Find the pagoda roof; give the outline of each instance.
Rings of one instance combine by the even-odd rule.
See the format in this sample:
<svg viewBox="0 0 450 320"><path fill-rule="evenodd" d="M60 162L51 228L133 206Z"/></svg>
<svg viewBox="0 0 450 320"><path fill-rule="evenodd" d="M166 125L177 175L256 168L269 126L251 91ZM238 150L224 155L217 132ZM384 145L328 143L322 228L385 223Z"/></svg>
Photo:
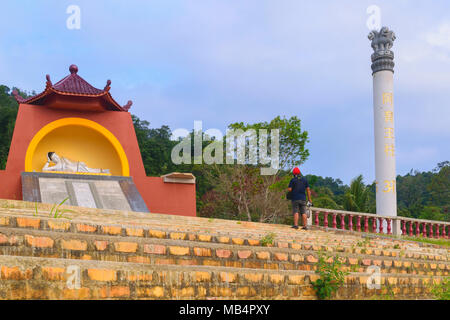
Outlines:
<svg viewBox="0 0 450 320"><path fill-rule="evenodd" d="M77 106L77 99L83 102L93 102L91 109L91 111L103 111L107 110L112 111L128 111L132 104L131 99L126 105L121 106L114 100L109 92L111 83L108 79L106 85L103 90L94 87L77 74L79 68L73 64L69 68L70 74L53 85L50 79L50 75L46 75L46 87L44 91L32 97L26 98L21 97L15 89L13 94L17 102L22 104L43 105L51 105L55 100L67 102L71 102L67 105Z"/></svg>

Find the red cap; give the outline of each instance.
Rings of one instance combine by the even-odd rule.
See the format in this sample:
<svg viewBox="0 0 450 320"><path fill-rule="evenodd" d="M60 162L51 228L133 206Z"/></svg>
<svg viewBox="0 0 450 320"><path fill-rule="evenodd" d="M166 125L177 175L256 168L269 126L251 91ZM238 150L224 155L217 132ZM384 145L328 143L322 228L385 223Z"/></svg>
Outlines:
<svg viewBox="0 0 450 320"><path fill-rule="evenodd" d="M299 175L300 173L300 169L297 167L296 166L293 170L293 174L295 175Z"/></svg>

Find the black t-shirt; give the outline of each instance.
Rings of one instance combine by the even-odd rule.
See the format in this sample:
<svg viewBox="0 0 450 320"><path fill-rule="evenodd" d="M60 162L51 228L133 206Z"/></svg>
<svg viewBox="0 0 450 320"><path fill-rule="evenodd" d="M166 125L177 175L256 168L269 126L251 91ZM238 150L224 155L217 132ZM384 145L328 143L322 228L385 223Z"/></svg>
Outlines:
<svg viewBox="0 0 450 320"><path fill-rule="evenodd" d="M307 179L303 176L297 177L297 176L292 179L291 180L289 184L289 188L292 188L292 200L302 200L306 201L306 196L305 191L306 193L306 188L310 188Z"/></svg>

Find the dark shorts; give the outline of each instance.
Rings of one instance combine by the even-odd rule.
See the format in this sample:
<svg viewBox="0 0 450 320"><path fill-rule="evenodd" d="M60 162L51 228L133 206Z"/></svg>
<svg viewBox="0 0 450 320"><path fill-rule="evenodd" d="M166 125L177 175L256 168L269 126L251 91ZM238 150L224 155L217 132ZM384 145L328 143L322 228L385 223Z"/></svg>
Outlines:
<svg viewBox="0 0 450 320"><path fill-rule="evenodd" d="M307 202L303 200L293 200L292 203L292 213L295 214L295 213L306 214L306 206Z"/></svg>

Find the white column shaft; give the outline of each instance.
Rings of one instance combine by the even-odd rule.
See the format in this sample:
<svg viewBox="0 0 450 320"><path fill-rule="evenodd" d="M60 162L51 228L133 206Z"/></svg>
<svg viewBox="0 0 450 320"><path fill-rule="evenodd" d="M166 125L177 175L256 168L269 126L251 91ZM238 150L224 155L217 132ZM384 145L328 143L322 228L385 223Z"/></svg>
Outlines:
<svg viewBox="0 0 450 320"><path fill-rule="evenodd" d="M395 158L396 152L395 148L394 111L393 82L393 72L388 70L382 70L373 74L373 95L374 117L375 156L375 164L377 191L376 192L376 214L384 216L397 216L396 184L396 169Z"/></svg>

